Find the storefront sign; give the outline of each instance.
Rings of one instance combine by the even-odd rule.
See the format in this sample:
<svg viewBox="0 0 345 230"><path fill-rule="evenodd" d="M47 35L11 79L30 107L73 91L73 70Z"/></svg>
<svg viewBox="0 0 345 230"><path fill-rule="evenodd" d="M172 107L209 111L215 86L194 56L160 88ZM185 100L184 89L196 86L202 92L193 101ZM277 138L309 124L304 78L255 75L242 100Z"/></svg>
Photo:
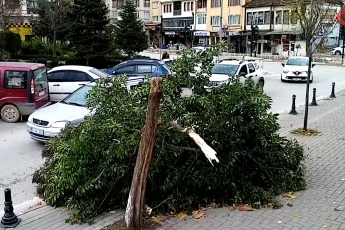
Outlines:
<svg viewBox="0 0 345 230"><path fill-rule="evenodd" d="M210 32L206 31L196 31L195 33L194 31L194 36L205 37L206 37L210 36Z"/></svg>
<svg viewBox="0 0 345 230"><path fill-rule="evenodd" d="M155 30L155 26L153 25L148 25L146 26L147 30Z"/></svg>
<svg viewBox="0 0 345 230"><path fill-rule="evenodd" d="M176 32L168 32L170 31L166 32L165 31L165 35L173 35L174 37L175 33Z"/></svg>
<svg viewBox="0 0 345 230"><path fill-rule="evenodd" d="M258 40L258 43L268 43L268 40Z"/></svg>

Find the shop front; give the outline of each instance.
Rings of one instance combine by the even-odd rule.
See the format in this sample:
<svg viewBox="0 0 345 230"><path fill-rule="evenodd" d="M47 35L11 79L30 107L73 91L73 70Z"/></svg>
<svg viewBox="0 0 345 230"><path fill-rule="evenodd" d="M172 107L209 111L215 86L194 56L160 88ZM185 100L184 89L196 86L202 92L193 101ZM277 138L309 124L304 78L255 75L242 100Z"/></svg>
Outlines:
<svg viewBox="0 0 345 230"><path fill-rule="evenodd" d="M240 53L242 49L241 48L241 41L242 41L241 37L242 37L240 33L236 31L232 31L224 30L222 32L222 41L226 43L228 47L228 52L231 53ZM210 44L213 45L219 42L220 40L220 31L211 31L210 36Z"/></svg>
<svg viewBox="0 0 345 230"><path fill-rule="evenodd" d="M145 24L145 29L149 39L149 47L158 48L161 46L162 40L161 27L160 23L149 23Z"/></svg>
<svg viewBox="0 0 345 230"><path fill-rule="evenodd" d="M209 46L210 42L210 32L208 31L194 31L193 36L193 46L202 46L204 47Z"/></svg>
<svg viewBox="0 0 345 230"><path fill-rule="evenodd" d="M166 47L170 46L179 47L182 45L185 46L190 47L192 43L192 34L190 30L190 27L193 23L193 19L192 17L190 18L163 18L162 21L162 25L163 43Z"/></svg>
<svg viewBox="0 0 345 230"><path fill-rule="evenodd" d="M275 55L290 56L304 56L306 55L305 48L305 42L302 36L301 37L302 32L297 30L295 31L272 31L267 33L266 35L269 35L269 41L268 43L271 49L271 53Z"/></svg>

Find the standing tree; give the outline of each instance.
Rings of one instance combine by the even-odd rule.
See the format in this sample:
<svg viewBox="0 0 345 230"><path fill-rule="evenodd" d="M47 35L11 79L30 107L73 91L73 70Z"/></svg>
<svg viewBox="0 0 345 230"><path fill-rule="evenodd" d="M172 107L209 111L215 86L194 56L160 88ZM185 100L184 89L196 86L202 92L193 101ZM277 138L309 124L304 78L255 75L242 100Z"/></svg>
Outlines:
<svg viewBox="0 0 345 230"><path fill-rule="evenodd" d="M53 57L55 57L56 53L57 39L63 39L66 35L69 23L67 20L67 16L66 11L69 5L69 1L65 0L55 0L51 1L45 0L38 0L38 12L39 16L35 24L36 35L37 34L48 37L53 41Z"/></svg>
<svg viewBox="0 0 345 230"><path fill-rule="evenodd" d="M147 36L145 32L143 23L137 16L136 12L136 7L132 1L126 0L125 5L123 10L120 14L121 19L116 23L115 30L115 44L117 44L118 48L124 51L129 57L133 56L136 52L140 52L148 48L148 40Z"/></svg>
<svg viewBox="0 0 345 230"><path fill-rule="evenodd" d="M290 5L292 14L291 17L296 18L300 25L302 30L302 33L305 38L306 44L306 52L309 59L308 74L306 90L305 107L305 112L303 130L307 131L308 116L309 96L310 76L312 65L312 55L330 34L333 30L336 24L337 6L340 5L338 0L296 0Z"/></svg>
<svg viewBox="0 0 345 230"><path fill-rule="evenodd" d="M103 56L109 51L109 38L106 32L106 28L110 20L107 17L108 13L108 9L104 1L100 0L74 0L74 4L71 5L70 9L67 13L67 19L70 23L69 32L67 37L70 42L70 46L73 51L75 51L78 57L86 58L86 64L88 65L90 59L98 57Z"/></svg>

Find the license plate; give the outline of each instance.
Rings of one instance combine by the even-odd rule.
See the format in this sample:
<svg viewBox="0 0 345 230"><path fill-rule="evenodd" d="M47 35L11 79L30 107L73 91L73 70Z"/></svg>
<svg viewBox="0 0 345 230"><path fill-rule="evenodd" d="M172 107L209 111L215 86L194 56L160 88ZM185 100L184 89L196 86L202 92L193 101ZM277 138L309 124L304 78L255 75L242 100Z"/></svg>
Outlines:
<svg viewBox="0 0 345 230"><path fill-rule="evenodd" d="M43 135L44 135L44 130L33 128L31 128L31 132L36 134Z"/></svg>
<svg viewBox="0 0 345 230"><path fill-rule="evenodd" d="M38 96L41 96L45 94L45 93L46 92L42 91L38 93Z"/></svg>

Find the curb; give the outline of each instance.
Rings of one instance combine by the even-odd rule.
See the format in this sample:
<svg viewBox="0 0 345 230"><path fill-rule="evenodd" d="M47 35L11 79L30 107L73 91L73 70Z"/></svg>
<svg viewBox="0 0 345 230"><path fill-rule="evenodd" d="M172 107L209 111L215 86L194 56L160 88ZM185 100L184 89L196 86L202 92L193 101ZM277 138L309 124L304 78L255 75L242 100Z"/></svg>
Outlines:
<svg viewBox="0 0 345 230"><path fill-rule="evenodd" d="M14 206L14 210L15 214L19 216L31 211L32 211L36 209L46 205L44 201L41 198L37 197L32 198L34 199L29 200ZM4 210L0 211L0 216L3 216L4 214Z"/></svg>
<svg viewBox="0 0 345 230"><path fill-rule="evenodd" d="M316 101L322 101L326 99L334 100L332 99L331 99L329 94L325 95L324 95L317 97L316 96ZM283 114L287 113L292 109L290 108L288 109L284 109L274 112L271 113L278 114ZM338 89L340 90L335 90L335 93L338 93L345 92L345 89ZM305 105L304 101L303 103L298 104L297 103L296 108L299 108Z"/></svg>

